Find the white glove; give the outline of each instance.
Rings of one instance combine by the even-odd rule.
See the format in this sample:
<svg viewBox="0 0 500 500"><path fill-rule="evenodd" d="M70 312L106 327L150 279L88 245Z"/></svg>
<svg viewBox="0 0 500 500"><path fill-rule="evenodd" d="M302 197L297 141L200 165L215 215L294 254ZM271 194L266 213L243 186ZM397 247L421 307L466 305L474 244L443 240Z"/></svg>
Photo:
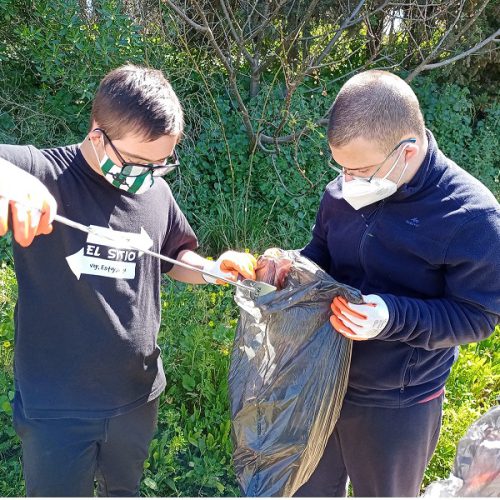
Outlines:
<svg viewBox="0 0 500 500"><path fill-rule="evenodd" d="M202 270L232 281L237 281L239 273L245 278L255 279L255 274L256 260L251 254L232 251L226 251L215 261L208 261ZM223 284L224 282L213 277L203 274L203 277L207 283Z"/></svg>
<svg viewBox="0 0 500 500"><path fill-rule="evenodd" d="M331 305L333 315L329 318L334 329L349 339L356 340L366 340L374 338L381 333L387 324L389 319L389 312L386 304L380 296L371 294L363 296L364 304L359 305L348 302L343 298L339 296L334 299Z"/></svg>

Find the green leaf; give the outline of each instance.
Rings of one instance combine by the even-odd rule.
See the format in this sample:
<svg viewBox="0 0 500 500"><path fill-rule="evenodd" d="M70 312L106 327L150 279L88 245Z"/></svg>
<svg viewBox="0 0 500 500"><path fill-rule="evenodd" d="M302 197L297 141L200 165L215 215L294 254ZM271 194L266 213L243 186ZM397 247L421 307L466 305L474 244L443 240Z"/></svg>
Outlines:
<svg viewBox="0 0 500 500"><path fill-rule="evenodd" d="M172 479L168 478L166 479L165 480L166 484L174 491L178 491L177 490L175 483Z"/></svg>
<svg viewBox="0 0 500 500"><path fill-rule="evenodd" d="M187 438L189 443L198 448L198 444L199 446L198 440L191 436L187 436L189 437Z"/></svg>
<svg viewBox="0 0 500 500"><path fill-rule="evenodd" d="M0 407L2 411L10 415L11 413L12 415L12 408L9 401L3 401Z"/></svg>
<svg viewBox="0 0 500 500"><path fill-rule="evenodd" d="M189 391L192 391L195 387L195 380L188 374L183 374L182 380L182 384L185 389Z"/></svg>
<svg viewBox="0 0 500 500"><path fill-rule="evenodd" d="M148 477L147 476L144 480L144 484L149 488L156 491L158 488L157 484L152 478Z"/></svg>

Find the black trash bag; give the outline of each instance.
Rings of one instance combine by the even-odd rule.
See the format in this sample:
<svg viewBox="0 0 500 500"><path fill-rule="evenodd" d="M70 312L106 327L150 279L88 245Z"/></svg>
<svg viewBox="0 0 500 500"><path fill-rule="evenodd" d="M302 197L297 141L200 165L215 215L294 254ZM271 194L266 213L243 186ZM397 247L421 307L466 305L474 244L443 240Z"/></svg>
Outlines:
<svg viewBox="0 0 500 500"><path fill-rule="evenodd" d="M434 482L429 485L422 496L427 497L500 497L500 406L495 406L471 425L465 436L459 442L452 472L447 479Z"/></svg>
<svg viewBox="0 0 500 500"><path fill-rule="evenodd" d="M232 423L233 458L237 479L245 496L292 496L297 489L308 480L318 464L338 418L346 390L352 347L352 342L336 332L329 322L332 298L339 295L354 303L362 303L361 293L354 288L338 283L324 271L297 251L287 251L286 255L293 263L284 288L253 300L247 292L238 290L235 296L240 312L231 359L229 386Z"/></svg>

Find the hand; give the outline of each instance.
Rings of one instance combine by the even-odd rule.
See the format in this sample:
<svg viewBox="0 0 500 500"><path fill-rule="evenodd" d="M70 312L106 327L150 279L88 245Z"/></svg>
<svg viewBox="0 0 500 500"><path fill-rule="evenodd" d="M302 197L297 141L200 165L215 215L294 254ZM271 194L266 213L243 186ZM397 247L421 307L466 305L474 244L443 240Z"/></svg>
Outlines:
<svg viewBox="0 0 500 500"><path fill-rule="evenodd" d="M52 230L52 221L57 211L57 203L45 186L33 176L11 164L0 164L0 171L2 175L0 182L0 236L5 235L8 230L8 215L10 206L14 239L23 247L30 246L35 236L42 234L49 234Z"/></svg>
<svg viewBox="0 0 500 500"><path fill-rule="evenodd" d="M381 333L387 324L389 319L389 312L387 306L381 297L377 295L368 295L363 296L364 304L359 305L348 302L342 297L338 296L332 301L331 308L334 314L330 317L330 321L334 329L346 337L353 340L366 340L374 338Z"/></svg>
<svg viewBox="0 0 500 500"><path fill-rule="evenodd" d="M245 278L255 280L255 268L257 264L256 260L251 254L232 251L226 251L215 261L208 261L203 270L219 276L223 277L232 281L237 281L238 275L242 275ZM224 284L223 280L218 280L210 276L203 274L203 278L209 283Z"/></svg>

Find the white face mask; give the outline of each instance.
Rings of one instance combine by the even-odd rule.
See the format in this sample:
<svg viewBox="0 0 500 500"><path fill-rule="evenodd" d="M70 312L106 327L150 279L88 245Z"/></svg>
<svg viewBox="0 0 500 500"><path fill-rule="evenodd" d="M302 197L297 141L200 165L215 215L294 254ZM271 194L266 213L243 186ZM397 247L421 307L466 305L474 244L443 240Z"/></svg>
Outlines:
<svg viewBox="0 0 500 500"><path fill-rule="evenodd" d="M406 170L408 165L407 161L396 183L386 178L392 173L406 147L405 146L399 154L395 162L386 175L382 178L373 177L370 181L359 177L355 177L346 183L345 179L345 175L342 179L342 194L344 199L356 210L374 203L390 196L397 191L398 185Z"/></svg>

